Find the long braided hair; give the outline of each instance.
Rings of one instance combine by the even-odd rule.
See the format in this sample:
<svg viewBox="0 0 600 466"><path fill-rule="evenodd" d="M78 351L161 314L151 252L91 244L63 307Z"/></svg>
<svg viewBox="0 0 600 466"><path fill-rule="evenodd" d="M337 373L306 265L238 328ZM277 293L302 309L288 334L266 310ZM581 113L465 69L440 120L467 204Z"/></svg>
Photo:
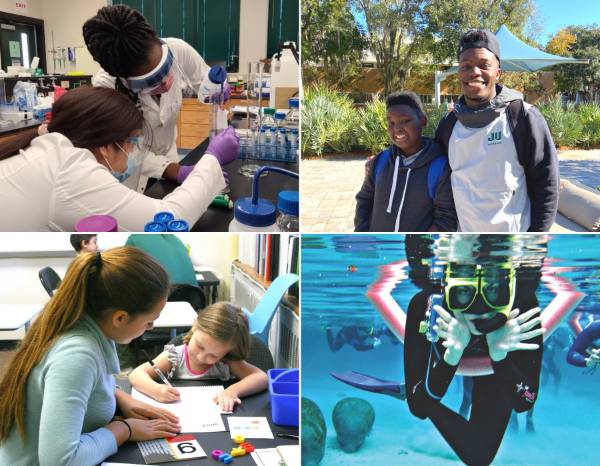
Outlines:
<svg viewBox="0 0 600 466"><path fill-rule="evenodd" d="M116 78L116 89L130 97L134 102L138 103L138 96L123 84L121 78L127 78L135 75L135 71L148 62L152 46L156 44L160 45L160 41L154 29L140 12L126 5L114 5L101 8L94 17L87 20L83 26L83 36L87 47L94 60L100 64L105 71Z"/></svg>

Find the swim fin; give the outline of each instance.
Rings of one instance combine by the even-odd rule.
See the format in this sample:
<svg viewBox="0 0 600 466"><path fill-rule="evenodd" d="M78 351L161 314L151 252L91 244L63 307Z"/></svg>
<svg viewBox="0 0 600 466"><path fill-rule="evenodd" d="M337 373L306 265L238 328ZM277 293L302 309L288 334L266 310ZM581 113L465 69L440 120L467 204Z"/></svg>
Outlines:
<svg viewBox="0 0 600 466"><path fill-rule="evenodd" d="M396 382L380 379L353 371L348 371L343 373L330 373L334 378L357 388L364 390L389 395L404 400L406 397L405 384L400 384Z"/></svg>

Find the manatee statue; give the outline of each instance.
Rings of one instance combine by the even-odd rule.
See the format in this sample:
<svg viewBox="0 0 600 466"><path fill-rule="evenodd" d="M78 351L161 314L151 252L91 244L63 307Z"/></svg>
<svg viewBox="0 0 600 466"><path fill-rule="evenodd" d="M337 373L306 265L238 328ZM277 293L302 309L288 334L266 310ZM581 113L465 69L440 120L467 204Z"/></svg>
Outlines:
<svg viewBox="0 0 600 466"><path fill-rule="evenodd" d="M325 450L326 428L324 417L320 409L315 402L307 398L301 397L301 466L317 466L321 461L324 455Z"/></svg>
<svg viewBox="0 0 600 466"><path fill-rule="evenodd" d="M375 413L371 404L365 400L359 398L349 397L341 400L335 405L332 417L337 436L338 441L343 450L350 453L359 450L363 443L366 437L371 431L375 417Z"/></svg>

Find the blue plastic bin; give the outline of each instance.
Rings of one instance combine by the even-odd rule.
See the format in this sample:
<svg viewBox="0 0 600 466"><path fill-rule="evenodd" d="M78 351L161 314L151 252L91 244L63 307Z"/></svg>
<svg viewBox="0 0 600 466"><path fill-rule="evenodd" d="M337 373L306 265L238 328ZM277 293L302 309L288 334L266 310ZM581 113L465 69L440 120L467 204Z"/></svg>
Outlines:
<svg viewBox="0 0 600 466"><path fill-rule="evenodd" d="M299 426L299 369L272 369L268 370L269 390L271 401L273 423L286 426Z"/></svg>

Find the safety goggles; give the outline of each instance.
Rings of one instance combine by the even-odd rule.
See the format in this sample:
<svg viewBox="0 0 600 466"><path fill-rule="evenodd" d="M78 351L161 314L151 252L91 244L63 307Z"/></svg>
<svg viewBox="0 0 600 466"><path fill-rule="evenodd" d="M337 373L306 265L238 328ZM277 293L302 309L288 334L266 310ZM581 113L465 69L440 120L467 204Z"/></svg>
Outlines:
<svg viewBox="0 0 600 466"><path fill-rule="evenodd" d="M173 55L166 43L162 43L162 57L158 65L152 70L150 72L140 76L126 78L129 89L135 92L150 92L154 89L162 85L163 81L168 77L172 67L174 59Z"/></svg>
<svg viewBox="0 0 600 466"><path fill-rule="evenodd" d="M445 275L444 288L445 300L449 310L456 312L464 312L471 307L479 294L491 310L508 315L513 306L516 278L514 269L508 264L503 264L502 266L485 269L480 265L466 266L462 265L458 267L448 264Z"/></svg>
<svg viewBox="0 0 600 466"><path fill-rule="evenodd" d="M144 137L142 136L131 136L126 139L128 143L139 149L143 145Z"/></svg>

